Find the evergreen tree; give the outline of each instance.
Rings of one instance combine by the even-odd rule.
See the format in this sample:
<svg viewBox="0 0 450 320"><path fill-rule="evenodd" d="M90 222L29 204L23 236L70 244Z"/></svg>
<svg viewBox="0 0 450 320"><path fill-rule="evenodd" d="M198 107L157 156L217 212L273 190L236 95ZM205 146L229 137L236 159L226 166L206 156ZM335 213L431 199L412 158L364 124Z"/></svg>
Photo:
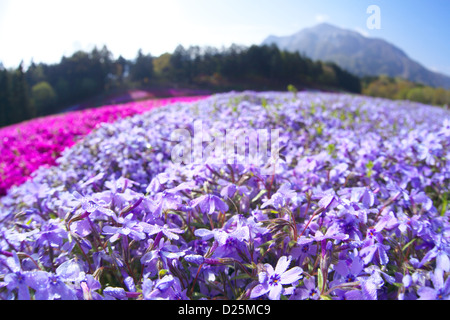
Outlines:
<svg viewBox="0 0 450 320"><path fill-rule="evenodd" d="M150 54L144 55L140 49L135 62L132 66L130 70L130 77L132 81L136 81L140 83L148 83L153 77L154 72L153 69L153 59Z"/></svg>
<svg viewBox="0 0 450 320"><path fill-rule="evenodd" d="M177 83L189 83L192 81L191 72L191 63L190 58L187 51L182 45L178 45L170 58L170 63L172 72L171 77L173 82L174 81Z"/></svg>
<svg viewBox="0 0 450 320"><path fill-rule="evenodd" d="M12 73L11 78L11 86L9 94L9 119L11 123L17 123L26 120L30 119L36 115L30 103L28 88L24 71L23 70L23 63L21 62L18 68Z"/></svg>
<svg viewBox="0 0 450 320"><path fill-rule="evenodd" d="M10 113L10 103L9 99L10 87L10 75L8 71L4 68L0 68L0 127L8 125L11 121L9 111Z"/></svg>

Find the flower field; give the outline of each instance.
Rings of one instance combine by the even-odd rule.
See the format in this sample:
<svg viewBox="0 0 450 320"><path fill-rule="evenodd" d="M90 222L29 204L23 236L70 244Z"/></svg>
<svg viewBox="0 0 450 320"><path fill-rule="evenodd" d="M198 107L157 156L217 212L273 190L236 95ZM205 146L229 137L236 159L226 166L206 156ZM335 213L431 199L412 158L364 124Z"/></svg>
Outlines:
<svg viewBox="0 0 450 320"><path fill-rule="evenodd" d="M0 196L5 195L7 190L12 186L22 184L36 170L41 166L46 165L52 166L65 148L70 147L78 140L86 135L92 130L104 122L111 122L129 116L151 110L156 107L163 106L171 103L193 101L203 98L203 96L197 97L183 97L148 100L144 102L131 102L120 105L110 105L99 108L79 111L74 111L59 115L40 118L0 129Z"/></svg>
<svg viewBox="0 0 450 320"><path fill-rule="evenodd" d="M218 94L195 101L179 101L163 108L150 108L134 105L122 114L106 111L100 116L77 116L71 121L73 129L59 124L57 118L49 118L51 124L30 126L31 134L12 128L0 132L3 145L10 142L10 153L2 152L1 179L7 194L0 199L0 299L92 299L247 300L251 299L290 300L320 299L333 300L409 300L414 299L437 300L450 298L450 204L450 113L445 109L415 103L336 93L288 92L247 92ZM224 154L214 141L232 131L245 138L231 143L233 152ZM263 149L264 133L270 132L270 149ZM255 154L250 145L256 141L263 151ZM13 180L33 172L32 179ZM50 164L37 169L39 163Z"/></svg>

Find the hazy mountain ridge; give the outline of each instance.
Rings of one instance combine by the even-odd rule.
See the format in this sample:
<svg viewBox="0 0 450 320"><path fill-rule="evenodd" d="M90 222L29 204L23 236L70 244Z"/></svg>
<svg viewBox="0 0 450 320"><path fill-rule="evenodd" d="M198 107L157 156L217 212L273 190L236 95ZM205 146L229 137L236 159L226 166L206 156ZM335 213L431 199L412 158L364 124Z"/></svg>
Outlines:
<svg viewBox="0 0 450 320"><path fill-rule="evenodd" d="M411 59L404 51L392 44L380 38L368 38L357 32L336 27L327 23L323 23L313 27L304 29L292 35L279 37L272 35L266 38L262 44L269 45L275 43L281 50L298 51L302 54L314 60L331 61L350 72L358 76L374 76L383 74L393 77L400 77L412 81L435 87L443 87L450 90L450 77L427 69L419 63Z"/></svg>

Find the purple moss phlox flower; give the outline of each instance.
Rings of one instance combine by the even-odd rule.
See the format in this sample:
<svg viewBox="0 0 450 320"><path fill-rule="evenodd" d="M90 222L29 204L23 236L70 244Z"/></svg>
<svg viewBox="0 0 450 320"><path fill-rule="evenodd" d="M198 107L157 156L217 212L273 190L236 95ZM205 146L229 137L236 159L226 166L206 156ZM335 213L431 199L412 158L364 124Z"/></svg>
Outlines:
<svg viewBox="0 0 450 320"><path fill-rule="evenodd" d="M179 238L178 234L180 234L184 233L184 231L178 228L172 228L165 224L162 226L155 224L142 223L144 232L148 234L150 236L161 232L163 235L167 237L167 239L174 240L178 240Z"/></svg>
<svg viewBox="0 0 450 320"><path fill-rule="evenodd" d="M151 194L155 194L163 189L163 186L171 183L177 179L177 177L166 172L163 172L158 174L152 179L150 183L147 187L145 191L147 193Z"/></svg>
<svg viewBox="0 0 450 320"><path fill-rule="evenodd" d="M58 274L58 270L56 274L48 274L48 284L45 289L41 290L41 300L76 300L76 294L74 290L68 285L62 279Z"/></svg>
<svg viewBox="0 0 450 320"><path fill-rule="evenodd" d="M384 265L388 263L389 259L387 253L390 247L389 246L379 242L374 242L362 248L360 252L361 255L365 264L368 264L375 259L380 263Z"/></svg>
<svg viewBox="0 0 450 320"><path fill-rule="evenodd" d="M185 252L175 245L171 245L169 241L166 242L164 239L161 239L150 252L145 253L140 260L142 264L146 266L146 267L150 273L157 273L157 266L158 260L162 262L164 267L167 268L168 260L174 259L178 259L184 256Z"/></svg>
<svg viewBox="0 0 450 320"><path fill-rule="evenodd" d="M342 218L337 221L342 231L349 236L349 238L357 242L360 242L363 238L363 236L359 227L360 221L354 214L350 213L345 213L342 217Z"/></svg>
<svg viewBox="0 0 450 320"><path fill-rule="evenodd" d="M166 189L165 192L169 194L177 194L182 192L183 191L189 191L194 188L196 187L196 185L194 181L187 181L189 182L184 182L175 187L170 189Z"/></svg>
<svg viewBox="0 0 450 320"><path fill-rule="evenodd" d="M184 257L185 260L190 263L199 265L203 264L216 265L221 265L228 262L232 261L232 259L212 258L206 258L200 255L194 254L189 254Z"/></svg>
<svg viewBox="0 0 450 320"><path fill-rule="evenodd" d="M104 207L108 204L103 200L98 200L91 196L83 196L77 192L75 191L73 194L74 198L81 204L82 209L86 211L88 213L100 212L108 216L113 216L114 212L111 210Z"/></svg>
<svg viewBox="0 0 450 320"><path fill-rule="evenodd" d="M238 189L238 188L239 187L232 183L228 183L227 185L222 188L220 194L224 199L231 198L233 197Z"/></svg>
<svg viewBox="0 0 450 320"><path fill-rule="evenodd" d="M167 191L158 192L154 197L144 197L143 202L144 206L150 214L146 221L150 221L154 219L160 218L165 210L172 209L176 209L181 203L180 198L174 193L168 193Z"/></svg>
<svg viewBox="0 0 450 320"><path fill-rule="evenodd" d="M154 283L153 285L153 281L149 278L146 277L142 282L142 290L143 298L146 300L151 300L151 296L150 295L153 289Z"/></svg>
<svg viewBox="0 0 450 320"><path fill-rule="evenodd" d="M297 194L295 191L291 190L291 185L288 183L284 183L271 197L271 198L264 202L262 206L261 207L262 209L270 205L271 206L277 209L286 205L289 200L297 196Z"/></svg>
<svg viewBox="0 0 450 320"><path fill-rule="evenodd" d="M165 275L164 277L155 281L148 279L144 280L143 289L143 296L145 300L189 300L186 294L187 289L183 290L179 281L171 275Z"/></svg>
<svg viewBox="0 0 450 320"><path fill-rule="evenodd" d="M351 300L377 300L377 288L381 285L382 281L377 272L373 272L372 275L368 274L364 271L364 265L363 261L359 255L355 253L352 257L351 261L347 260L339 260L335 267L336 272L334 281L330 283L330 287L338 285L342 283L359 282L360 290L344 290L338 289L333 292L342 298L340 299Z"/></svg>
<svg viewBox="0 0 450 320"><path fill-rule="evenodd" d="M52 300L56 299L71 300L76 300L76 293L63 281L61 276L65 267L60 267L56 270L56 274L52 274L47 272L38 270L28 271L22 271L21 268L19 259L16 253L13 251L13 256L8 258L7 263L12 272L5 275L5 286L11 291L17 288L17 300L30 300L31 298L29 288L35 289L34 299L39 300Z"/></svg>
<svg viewBox="0 0 450 320"><path fill-rule="evenodd" d="M445 272L450 272L450 244L448 240L441 234L437 235L433 235L433 238L435 245L432 249L428 251L420 262L420 266L422 266L433 259L437 260L436 261L436 268L444 271Z"/></svg>
<svg viewBox="0 0 450 320"><path fill-rule="evenodd" d="M390 284L395 283L395 279L391 276L385 272L380 269L377 265L370 265L363 270L369 277L360 278L361 289L363 296L365 300L378 300L378 290L383 287L386 282Z"/></svg>
<svg viewBox="0 0 450 320"><path fill-rule="evenodd" d="M5 275L4 280L7 289L11 291L17 289L17 300L30 300L30 296L29 287L32 287L35 281L31 272L23 271L22 270L19 259L16 252L13 252L13 257L8 257L6 261L11 272Z"/></svg>
<svg viewBox="0 0 450 320"><path fill-rule="evenodd" d="M315 197L320 197L320 199L318 203L319 207L324 209L325 210L329 209L332 205L337 204L337 197L334 190L330 189L323 192L321 192L315 195Z"/></svg>
<svg viewBox="0 0 450 320"><path fill-rule="evenodd" d="M291 250L291 254L293 258L297 259L299 265L302 265L304 260L308 257L313 257L317 252L317 245L313 244L314 240L310 238L306 238L302 236L297 241L297 246L296 246Z"/></svg>
<svg viewBox="0 0 450 320"><path fill-rule="evenodd" d="M225 257L230 255L234 255L238 249L246 245L245 244L249 242L250 238L250 230L248 226L244 225L238 224L234 230L230 230L230 232L225 231L222 229L215 229L211 230L205 229L198 229L193 233L197 236L202 238L202 240L208 240L214 238L215 242L214 242L217 247L214 252L215 252L215 256L221 257Z"/></svg>
<svg viewBox="0 0 450 320"><path fill-rule="evenodd" d="M391 180L389 180L386 186L387 190L390 191L392 198L395 199L403 198L405 201L409 201L410 200L410 196L408 191L406 189L404 183L402 184L397 184Z"/></svg>
<svg viewBox="0 0 450 320"><path fill-rule="evenodd" d="M103 300L103 298L97 291L101 289L101 285L100 282L95 279L92 275L88 274L87 274L85 278L81 281L80 282L80 289L77 290L77 295L79 300L83 299L84 300Z"/></svg>
<svg viewBox="0 0 450 320"><path fill-rule="evenodd" d="M431 199L427 196L425 192L417 190L412 190L410 196L411 201L412 205L419 204L421 204L426 211L430 211L432 209L433 205L433 203Z"/></svg>
<svg viewBox="0 0 450 320"><path fill-rule="evenodd" d="M40 271L26 272L32 279L28 285L35 290L34 297L37 300L76 300L77 298L75 289L67 284L81 280L85 274L80 272L78 264L74 264L70 261L68 261L57 268L55 273Z"/></svg>
<svg viewBox="0 0 450 320"><path fill-rule="evenodd" d="M56 248L62 246L64 239L67 239L67 232L58 224L51 220L49 223L43 226L39 235L36 242L37 246L50 246Z"/></svg>
<svg viewBox="0 0 450 320"><path fill-rule="evenodd" d="M364 266L364 264L362 260L359 256L354 256L351 262L349 263L345 260L339 260L335 267L335 269L337 273L340 277L339 281L346 282L353 282L358 281L358 278L363 270Z"/></svg>
<svg viewBox="0 0 450 320"><path fill-rule="evenodd" d="M419 234L419 235L426 229L426 225L430 222L422 220L421 216L417 215L410 216L403 212L397 212L398 221L399 225L398 224L398 229L401 233L406 234L407 230L412 230L415 234Z"/></svg>
<svg viewBox="0 0 450 320"><path fill-rule="evenodd" d="M123 288L119 287L115 287L107 286L103 291L104 299L107 300L126 300L129 298L136 298L142 295L142 293L141 292L131 291L133 292L127 291Z"/></svg>
<svg viewBox="0 0 450 320"><path fill-rule="evenodd" d="M355 290L336 290L336 294L339 299L342 300L356 300L361 301L359 300L364 300L364 296L361 290L353 289Z"/></svg>
<svg viewBox="0 0 450 320"><path fill-rule="evenodd" d="M84 266L82 262L77 259L72 259L67 261L66 261L59 266L56 270L56 274L60 277L61 280L68 282L78 282L82 281L85 277L86 275Z"/></svg>
<svg viewBox="0 0 450 320"><path fill-rule="evenodd" d="M259 284L254 287L251 292L250 298L256 298L268 293L269 299L274 300L279 300L283 290L283 285L287 285L292 284L302 278L303 269L297 266L287 270L291 262L291 257L282 256L278 261L275 269L269 264L264 265L265 270L259 273Z"/></svg>
<svg viewBox="0 0 450 320"><path fill-rule="evenodd" d="M316 284L315 277L308 277L310 278L306 278L302 281L304 282L304 287L298 288L296 289L294 293L290 298L292 300L316 300L320 299L320 291L316 286Z"/></svg>
<svg viewBox="0 0 450 320"><path fill-rule="evenodd" d="M349 238L348 234L343 233L338 229L340 229L338 225L336 224L332 224L327 230L325 234L324 234L319 230L317 230L312 238L316 241L320 242L321 241L330 239L331 240L345 240Z"/></svg>
<svg viewBox="0 0 450 320"><path fill-rule="evenodd" d="M123 288L119 287L113 287L107 286L103 291L105 298L108 298L108 296L114 298L114 299L123 300L127 299L127 294L125 290Z"/></svg>
<svg viewBox="0 0 450 320"><path fill-rule="evenodd" d="M450 300L450 276L448 276L444 283L444 271L441 269L436 269L434 273L430 276L433 284L433 288L426 286L420 287L417 292L419 296L419 300Z"/></svg>
<svg viewBox="0 0 450 320"><path fill-rule="evenodd" d="M365 264L369 263L375 258L383 265L387 264L389 260L387 253L390 248L388 245L383 244L383 237L381 231L386 228L390 229L397 225L398 225L398 220L391 214L387 214L381 218L379 222L375 226L368 228L366 238L362 248L360 254Z"/></svg>
<svg viewBox="0 0 450 320"><path fill-rule="evenodd" d="M200 209L202 213L212 214L216 209L219 211L223 212L227 212L229 208L227 204L220 198L217 196L211 194L207 194L199 197L193 200L192 200L190 205L194 208L198 206Z"/></svg>
<svg viewBox="0 0 450 320"><path fill-rule="evenodd" d="M122 236L128 236L135 240L142 240L146 238L144 230L143 222L140 222L133 218L133 214L129 213L125 218L119 217L118 220L119 223L123 223L121 227L115 227L108 225L104 226L102 230L105 235L111 235L109 241L112 243L118 240Z"/></svg>
<svg viewBox="0 0 450 320"><path fill-rule="evenodd" d="M197 236L202 238L202 240L206 240L214 238L219 246L233 246L234 244L248 242L250 238L250 230L248 226L240 224L238 224L234 230L230 230L230 232L225 231L222 229L215 229L211 230L205 229L198 229L193 233Z"/></svg>

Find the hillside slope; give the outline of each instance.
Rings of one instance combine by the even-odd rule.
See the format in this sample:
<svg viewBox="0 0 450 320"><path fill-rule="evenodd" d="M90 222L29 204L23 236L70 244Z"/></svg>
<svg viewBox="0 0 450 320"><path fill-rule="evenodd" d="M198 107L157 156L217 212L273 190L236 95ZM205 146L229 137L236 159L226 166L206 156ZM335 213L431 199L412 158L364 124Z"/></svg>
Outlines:
<svg viewBox="0 0 450 320"><path fill-rule="evenodd" d="M270 36L265 39L262 44L276 44L280 49L290 51L297 51L314 60L331 61L350 72L361 77L366 76L386 75L392 77L400 77L412 81L435 87L450 89L450 77L427 69L419 63L411 59L404 51L392 44L382 39L365 37L357 32L336 27L327 23L323 23L313 27L304 29L290 36Z"/></svg>

